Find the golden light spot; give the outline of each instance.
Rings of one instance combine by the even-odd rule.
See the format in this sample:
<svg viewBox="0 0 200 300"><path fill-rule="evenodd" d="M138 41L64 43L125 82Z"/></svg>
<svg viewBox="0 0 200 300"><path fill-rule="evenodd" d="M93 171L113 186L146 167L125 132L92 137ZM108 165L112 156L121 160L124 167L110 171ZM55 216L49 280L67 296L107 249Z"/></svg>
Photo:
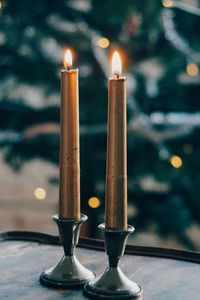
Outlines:
<svg viewBox="0 0 200 300"><path fill-rule="evenodd" d="M168 8L173 6L173 1L169 0L163 0L162 3L164 7Z"/></svg>
<svg viewBox="0 0 200 300"><path fill-rule="evenodd" d="M193 77L198 75L199 71L198 65L194 63L188 63L186 67L186 71L188 75Z"/></svg>
<svg viewBox="0 0 200 300"><path fill-rule="evenodd" d="M36 199L41 200L42 200L46 198L46 190L42 188L36 188L34 191L34 195Z"/></svg>
<svg viewBox="0 0 200 300"><path fill-rule="evenodd" d="M0 0L0 10L2 7L2 2Z"/></svg>
<svg viewBox="0 0 200 300"><path fill-rule="evenodd" d="M95 197L91 197L88 201L88 205L92 208L96 208L100 206L100 202L99 198Z"/></svg>
<svg viewBox="0 0 200 300"><path fill-rule="evenodd" d="M171 165L175 168L179 168L182 167L183 163L182 159L180 158L182 157L176 156L172 156L170 157L170 161Z"/></svg>
<svg viewBox="0 0 200 300"><path fill-rule="evenodd" d="M98 46L102 48L106 48L109 47L110 43L110 42L107 38L103 37L102 37L98 39L97 44Z"/></svg>
<svg viewBox="0 0 200 300"><path fill-rule="evenodd" d="M193 151L193 146L190 144L184 144L183 149L184 153L187 154L191 154Z"/></svg>

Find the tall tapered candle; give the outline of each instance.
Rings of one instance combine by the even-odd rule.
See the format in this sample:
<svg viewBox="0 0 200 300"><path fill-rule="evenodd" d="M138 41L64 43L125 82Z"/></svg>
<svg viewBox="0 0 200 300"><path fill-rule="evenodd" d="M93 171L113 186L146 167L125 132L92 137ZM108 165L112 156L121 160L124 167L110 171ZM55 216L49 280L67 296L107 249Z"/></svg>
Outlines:
<svg viewBox="0 0 200 300"><path fill-rule="evenodd" d="M126 127L126 77L120 77L121 71L121 61L118 52L115 52L112 59L112 73L117 76L108 79L108 125L107 148L106 184L106 227L117 229L127 229L127 155L126 134L127 136Z"/></svg>
<svg viewBox="0 0 200 300"><path fill-rule="evenodd" d="M72 56L70 50L66 50L64 58L64 65L66 69L61 71L61 97L60 120L60 171L59 194L59 217L69 219L80 219L80 170L79 147L79 104L78 81L78 69L71 69L72 63Z"/></svg>

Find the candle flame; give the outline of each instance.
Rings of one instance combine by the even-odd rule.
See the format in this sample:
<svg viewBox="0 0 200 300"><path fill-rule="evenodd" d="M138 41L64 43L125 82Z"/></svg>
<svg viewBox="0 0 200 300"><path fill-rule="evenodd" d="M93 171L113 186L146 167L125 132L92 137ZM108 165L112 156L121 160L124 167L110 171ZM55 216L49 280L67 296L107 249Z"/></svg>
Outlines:
<svg viewBox="0 0 200 300"><path fill-rule="evenodd" d="M118 77L121 73L121 62L119 54L117 51L115 51L112 58L112 74L114 75L118 75Z"/></svg>
<svg viewBox="0 0 200 300"><path fill-rule="evenodd" d="M64 57L64 65L67 69L68 68L72 66L72 55L70 50L68 48L65 52Z"/></svg>

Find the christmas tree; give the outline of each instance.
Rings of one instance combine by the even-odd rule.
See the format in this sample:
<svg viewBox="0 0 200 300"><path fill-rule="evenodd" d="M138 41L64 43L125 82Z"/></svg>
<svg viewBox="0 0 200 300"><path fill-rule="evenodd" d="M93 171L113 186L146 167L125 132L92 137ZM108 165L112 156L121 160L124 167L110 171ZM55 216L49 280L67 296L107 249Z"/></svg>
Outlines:
<svg viewBox="0 0 200 300"><path fill-rule="evenodd" d="M200 163L199 146L200 106L199 102L200 86L199 66L200 60L200 42L197 31L200 24L198 1L180 1L162 0L125 1L115 0L103 1L91 0L57 1L37 0L33 2L22 0L0 0L0 8L0 75L0 115L0 144L6 162L17 171L28 161L36 157L59 165L59 128L60 86L59 71L62 65L63 52L67 45L73 50L76 64L80 71L80 110L81 154L81 187L82 211L88 215L90 220L90 236L95 236L97 225L103 220L104 206L107 106L107 78L110 73L109 57L117 49L122 54L123 72L127 76L128 98L128 180L129 222L135 224L138 230L154 230L164 237L173 236L190 249L196 249L186 230L193 224L200 224L200 208L199 204L200 190L200 180L199 171Z"/></svg>

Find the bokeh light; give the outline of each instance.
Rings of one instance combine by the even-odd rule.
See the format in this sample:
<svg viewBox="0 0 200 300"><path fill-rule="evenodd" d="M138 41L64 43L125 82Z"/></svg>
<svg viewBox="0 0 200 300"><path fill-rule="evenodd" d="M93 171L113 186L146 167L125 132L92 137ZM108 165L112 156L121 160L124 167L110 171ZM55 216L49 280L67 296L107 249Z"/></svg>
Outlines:
<svg viewBox="0 0 200 300"><path fill-rule="evenodd" d="M169 0L163 0L162 3L164 7L168 8L173 6L173 1Z"/></svg>
<svg viewBox="0 0 200 300"><path fill-rule="evenodd" d="M91 208L98 208L100 206L100 202L99 198L95 197L91 197L90 199L89 197L88 204Z"/></svg>
<svg viewBox="0 0 200 300"><path fill-rule="evenodd" d="M109 47L110 43L110 42L107 38L103 37L102 37L98 39L97 44L98 46L102 48L106 48Z"/></svg>
<svg viewBox="0 0 200 300"><path fill-rule="evenodd" d="M1 9L5 8L8 4L9 0L1 0L0 3L0 9Z"/></svg>
<svg viewBox="0 0 200 300"><path fill-rule="evenodd" d="M36 199L41 200L45 199L46 197L46 190L43 188L36 188L34 191L34 195Z"/></svg>
<svg viewBox="0 0 200 300"><path fill-rule="evenodd" d="M186 67L186 71L188 75L193 77L198 75L199 71L198 65L194 63L188 63Z"/></svg>
<svg viewBox="0 0 200 300"><path fill-rule="evenodd" d="M179 168L182 167L183 163L182 158L178 156L174 156L176 155L170 157L170 161L171 165L175 168Z"/></svg>

